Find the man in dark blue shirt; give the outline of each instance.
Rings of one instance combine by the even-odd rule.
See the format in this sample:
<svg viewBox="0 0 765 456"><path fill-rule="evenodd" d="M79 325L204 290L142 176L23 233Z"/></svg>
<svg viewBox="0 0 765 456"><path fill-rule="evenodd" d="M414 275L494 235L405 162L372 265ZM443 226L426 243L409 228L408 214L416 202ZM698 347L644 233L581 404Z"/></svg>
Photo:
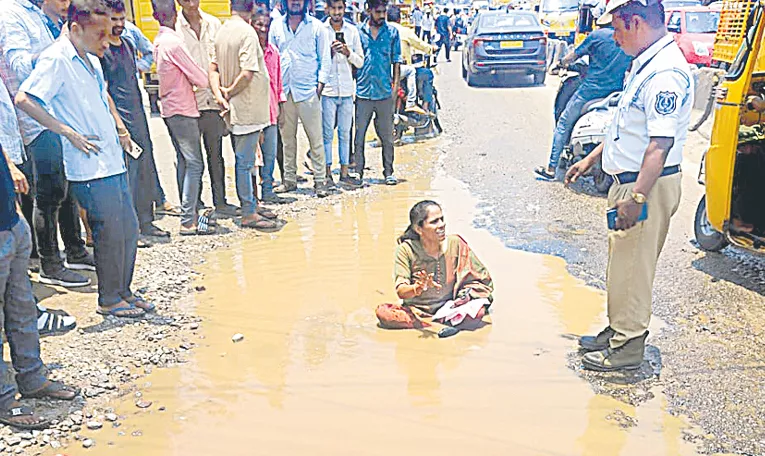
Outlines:
<svg viewBox="0 0 765 456"><path fill-rule="evenodd" d="M562 61L563 65L569 64L579 58L589 55L589 67L587 73L576 92L571 97L557 122L553 138L552 149L547 167L541 166L535 169L535 174L542 179L549 181L555 180L555 173L562 150L569 141L574 125L579 118L584 105L592 100L606 97L612 93L622 90L625 75L631 64L632 59L623 52L614 40L612 28L602 28L594 31L572 52L565 56Z"/></svg>
<svg viewBox="0 0 765 456"><path fill-rule="evenodd" d="M451 36L452 32L448 8L444 8L441 14L436 18L435 25L436 31L439 36L439 41L437 42L438 50L436 53L436 61L442 47L445 47L447 62L451 62L450 58Z"/></svg>
<svg viewBox="0 0 765 456"><path fill-rule="evenodd" d="M0 147L0 319L5 322L4 329L11 348L11 357L16 376L16 382L23 397L32 397L71 400L76 396L76 392L60 383L47 380L44 365L40 357L39 335L37 325L38 312L32 292L31 283L27 272L32 245L30 228L25 219L20 216L16 198L17 192L28 192L28 184L22 173L11 173L9 166L10 161ZM36 415L30 407L22 406L16 399L17 387L8 378L7 365L0 360L0 423L24 429L39 429L48 426L48 421Z"/></svg>
<svg viewBox="0 0 765 456"><path fill-rule="evenodd" d="M400 65L402 61L400 36L397 30L386 22L387 0L367 0L369 19L359 27L361 43L364 51L364 63L357 73L356 104L355 157L359 178L363 179L365 160L364 150L365 144L365 135L374 114L375 118L375 129L382 143L382 149L385 184L394 186L398 183L393 170L394 151L393 138L393 119L400 78Z"/></svg>

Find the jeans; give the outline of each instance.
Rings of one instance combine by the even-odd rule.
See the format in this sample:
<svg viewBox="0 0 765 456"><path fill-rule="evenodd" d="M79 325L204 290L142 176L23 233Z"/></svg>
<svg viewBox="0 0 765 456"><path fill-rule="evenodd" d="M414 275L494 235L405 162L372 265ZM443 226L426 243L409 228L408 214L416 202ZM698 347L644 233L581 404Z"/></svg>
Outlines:
<svg viewBox="0 0 765 456"><path fill-rule="evenodd" d="M133 141L144 150L137 160L126 153L125 158L130 190L136 214L141 228L148 226L154 221L153 202L156 197L155 178L152 173L153 151L153 144L151 140L149 129L145 116L138 116L131 122L124 122Z"/></svg>
<svg viewBox="0 0 765 456"><path fill-rule="evenodd" d="M431 31L424 30L422 33L422 40L430 44L432 38L432 34Z"/></svg>
<svg viewBox="0 0 765 456"><path fill-rule="evenodd" d="M582 109L587 102L593 98L587 98L582 95L581 91L577 90L568 102L561 115L557 123L554 131L552 147L549 164L549 168L557 168L560 157L564 147L568 143L576 121L580 118Z"/></svg>
<svg viewBox="0 0 765 456"><path fill-rule="evenodd" d="M10 230L0 231L0 328L4 328L9 344L12 363L16 374L16 382L23 392L33 392L43 387L46 380L45 369L40 356L39 336L37 326L37 309L28 272L29 259L32 247L31 230L25 219L21 218ZM6 411L15 400L16 386L3 382L7 377L7 364L0 359L0 410Z"/></svg>
<svg viewBox="0 0 765 456"><path fill-rule="evenodd" d="M422 26L414 26L415 35L418 37L421 37L422 33Z"/></svg>
<svg viewBox="0 0 765 456"><path fill-rule="evenodd" d="M315 187L323 187L326 179L326 168L322 130L322 103L316 94L309 99L299 102L294 101L292 93L287 95L287 101L283 103L279 119L279 126L284 144L284 165L283 184L293 186L297 184L297 135L298 119L302 122L305 133L309 140Z"/></svg>
<svg viewBox="0 0 765 456"><path fill-rule="evenodd" d="M169 132L172 143L176 151L177 159L177 180L179 192L181 199L181 224L187 227L196 223L197 215L197 206L200 196L204 166L202 155L200 134L197 119L180 115L175 115L164 119Z"/></svg>
<svg viewBox="0 0 765 456"><path fill-rule="evenodd" d="M437 43L438 49L436 53L436 59L438 58L437 57L440 53L442 47L445 47L446 53L446 60L450 60L451 45L449 37L441 34L439 42Z"/></svg>
<svg viewBox="0 0 765 456"><path fill-rule="evenodd" d="M69 190L69 186L64 171L62 144L60 136L46 129L28 145L27 150L28 155L34 158L37 174L35 219L34 224L43 271L50 273L63 267L59 249L57 228L60 228L67 255L81 256L86 252L81 235L81 226L78 207Z"/></svg>
<svg viewBox="0 0 765 456"><path fill-rule="evenodd" d="M338 136L338 149L340 165L348 165L350 156L350 142L349 142L353 113L353 97L322 97L323 142L327 167L332 165L332 144L334 136L335 126L337 124Z"/></svg>
<svg viewBox="0 0 765 456"><path fill-rule="evenodd" d="M278 136L278 125L270 125L263 130L264 137L264 141L261 145L264 165L259 170L262 181L261 185L262 191L262 197L273 194L273 186L274 180L273 175L276 164Z"/></svg>
<svg viewBox="0 0 765 456"><path fill-rule="evenodd" d="M132 281L136 257L138 234L138 221L134 210L126 173L99 179L71 183L73 193L87 213L87 219L93 234L94 252L98 282L98 305L103 306L111 306L131 297L130 285Z"/></svg>
<svg viewBox="0 0 765 456"><path fill-rule="evenodd" d="M202 137L206 153L207 165L212 187L213 204L216 208L226 205L225 190L225 168L222 153L222 139L226 129L225 123L217 110L201 110L198 122L199 129Z"/></svg>
<svg viewBox="0 0 765 456"><path fill-rule="evenodd" d="M367 129L374 113L374 123L376 132L382 143L383 172L384 178L394 174L393 166L394 156L393 133L394 101L392 97L384 100L372 100L357 98L356 105L356 121L355 144L356 172L362 177L365 165L365 140Z"/></svg>
<svg viewBox="0 0 765 456"><path fill-rule="evenodd" d="M34 215L36 191L36 171L34 168L34 160L30 157L21 164L16 166L23 173L27 180L30 187L28 193L20 195L22 213L27 223L31 228L34 224ZM37 258L38 256L36 237L33 232L31 237L32 241L31 258Z"/></svg>
<svg viewBox="0 0 765 456"><path fill-rule="evenodd" d="M256 202L254 193L253 180L251 171L255 164L256 158L256 150L260 135L260 130L246 135L231 135L235 156L235 177L237 194L240 201L243 218L254 214L256 210Z"/></svg>
<svg viewBox="0 0 765 456"><path fill-rule="evenodd" d="M433 71L429 68L417 68L416 74L417 92L424 103L428 103L431 111L434 111L433 100L434 102L434 85L433 87L434 76Z"/></svg>

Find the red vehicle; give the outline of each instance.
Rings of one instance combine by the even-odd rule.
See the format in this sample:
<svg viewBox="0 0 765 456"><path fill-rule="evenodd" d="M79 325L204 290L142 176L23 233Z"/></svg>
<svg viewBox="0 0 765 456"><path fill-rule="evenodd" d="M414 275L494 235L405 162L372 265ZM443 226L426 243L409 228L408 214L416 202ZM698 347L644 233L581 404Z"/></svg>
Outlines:
<svg viewBox="0 0 765 456"><path fill-rule="evenodd" d="M667 30L673 34L675 40L689 63L699 66L710 66L715 37L720 17L720 8L697 6L668 9L666 13Z"/></svg>

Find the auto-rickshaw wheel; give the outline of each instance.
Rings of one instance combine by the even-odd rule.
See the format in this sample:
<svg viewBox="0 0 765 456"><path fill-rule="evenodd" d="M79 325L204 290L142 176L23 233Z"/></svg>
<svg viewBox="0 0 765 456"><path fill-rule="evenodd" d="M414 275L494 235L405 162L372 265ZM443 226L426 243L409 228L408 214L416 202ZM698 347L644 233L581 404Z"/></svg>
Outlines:
<svg viewBox="0 0 765 456"><path fill-rule="evenodd" d="M696 240L700 247L704 250L712 252L718 252L727 246L728 242L723 234L715 230L707 218L706 201L705 195L700 201L696 211L694 225L694 231Z"/></svg>

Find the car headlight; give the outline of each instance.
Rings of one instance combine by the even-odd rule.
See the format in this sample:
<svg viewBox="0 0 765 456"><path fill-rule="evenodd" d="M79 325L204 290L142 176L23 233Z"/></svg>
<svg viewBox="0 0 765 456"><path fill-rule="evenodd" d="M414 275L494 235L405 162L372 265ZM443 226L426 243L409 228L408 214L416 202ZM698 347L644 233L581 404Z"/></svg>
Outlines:
<svg viewBox="0 0 765 456"><path fill-rule="evenodd" d="M709 50L706 43L695 41L693 41L692 44L694 48L694 53L699 56L709 56Z"/></svg>

